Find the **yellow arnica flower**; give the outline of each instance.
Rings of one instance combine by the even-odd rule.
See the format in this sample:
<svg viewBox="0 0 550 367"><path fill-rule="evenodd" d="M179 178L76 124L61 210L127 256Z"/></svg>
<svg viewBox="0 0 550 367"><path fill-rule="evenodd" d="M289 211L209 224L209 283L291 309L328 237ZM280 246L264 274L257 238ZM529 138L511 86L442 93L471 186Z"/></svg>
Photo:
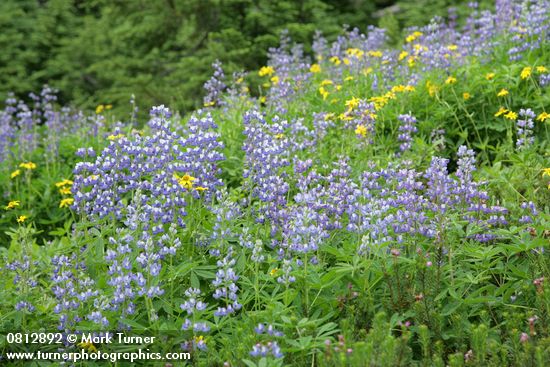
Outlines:
<svg viewBox="0 0 550 367"><path fill-rule="evenodd" d="M543 122L547 120L548 119L550 119L550 114L546 112L542 112L541 115L540 113L536 120L539 121Z"/></svg>
<svg viewBox="0 0 550 367"><path fill-rule="evenodd" d="M361 50L357 48L349 48L346 50L346 54L350 56L354 56L355 57L360 58L363 56L364 52Z"/></svg>
<svg viewBox="0 0 550 367"><path fill-rule="evenodd" d="M503 89L500 90L497 94L498 97L503 97L508 95L509 93L509 91L503 88Z"/></svg>
<svg viewBox="0 0 550 367"><path fill-rule="evenodd" d="M339 65L341 63L340 59L336 56L334 56L330 58L329 61L335 64L335 65Z"/></svg>
<svg viewBox="0 0 550 367"><path fill-rule="evenodd" d="M446 79L445 84L452 84L456 83L457 79L455 77L451 76L450 76Z"/></svg>
<svg viewBox="0 0 550 367"><path fill-rule="evenodd" d="M198 186L194 189L200 192L208 190L208 188L200 186Z"/></svg>
<svg viewBox="0 0 550 367"><path fill-rule="evenodd" d="M97 115L98 114L101 114L104 110L105 109L104 105L101 104L97 106L95 111Z"/></svg>
<svg viewBox="0 0 550 367"><path fill-rule="evenodd" d="M18 217L17 220L18 223L22 223L25 222L26 219L28 219L28 216L24 215L22 215Z"/></svg>
<svg viewBox="0 0 550 367"><path fill-rule="evenodd" d="M384 94L384 96L385 98L390 99L396 99L396 96L394 92L390 91Z"/></svg>
<svg viewBox="0 0 550 367"><path fill-rule="evenodd" d="M423 51L428 51L428 48L426 46L418 44L414 44L413 47L415 51L416 54L418 54Z"/></svg>
<svg viewBox="0 0 550 367"><path fill-rule="evenodd" d="M193 186L193 182L197 179L187 174L186 174L181 177L177 176L179 175L174 175L177 180L178 184L187 189L191 189Z"/></svg>
<svg viewBox="0 0 550 367"><path fill-rule="evenodd" d="M520 75L521 79L526 79L531 76L532 70L532 68L530 67L524 67Z"/></svg>
<svg viewBox="0 0 550 367"><path fill-rule="evenodd" d="M403 85L395 85L397 86L393 86L391 89L392 92L401 92L405 91L405 86Z"/></svg>
<svg viewBox="0 0 550 367"><path fill-rule="evenodd" d="M382 51L376 50L372 51L370 51L369 50L368 55L375 58L381 58L383 55Z"/></svg>
<svg viewBox="0 0 550 367"><path fill-rule="evenodd" d="M105 104L105 109L108 110L112 109L112 104L107 104L106 106Z"/></svg>
<svg viewBox="0 0 550 367"><path fill-rule="evenodd" d="M323 98L323 100L326 100L327 96L328 98L329 93L322 85L319 89L319 92Z"/></svg>
<svg viewBox="0 0 550 367"><path fill-rule="evenodd" d="M70 195L71 193L71 188L69 187L61 187L59 190L60 194L65 195Z"/></svg>
<svg viewBox="0 0 550 367"><path fill-rule="evenodd" d="M428 80L426 83L426 86L428 90L430 96L432 97L437 94L438 90L439 92L439 87Z"/></svg>
<svg viewBox="0 0 550 367"><path fill-rule="evenodd" d="M398 59L400 61L401 61L407 57L408 56L408 52L407 51L403 51L399 54Z"/></svg>
<svg viewBox="0 0 550 367"><path fill-rule="evenodd" d="M84 342L76 344L83 349L93 353L97 351L97 349L94 345L93 343L89 342Z"/></svg>
<svg viewBox="0 0 550 367"><path fill-rule="evenodd" d="M279 83L279 79L280 80L278 76L274 76L269 80L274 84L275 84Z"/></svg>
<svg viewBox="0 0 550 367"><path fill-rule="evenodd" d="M22 168L24 168L30 170L36 169L36 164L32 162L27 162L25 163L21 163L19 167Z"/></svg>
<svg viewBox="0 0 550 367"><path fill-rule="evenodd" d="M211 107L215 105L215 101L212 101L204 103L204 107Z"/></svg>
<svg viewBox="0 0 550 367"><path fill-rule="evenodd" d="M458 48L458 46L453 44L449 45L448 44L447 49L451 51L456 51Z"/></svg>
<svg viewBox="0 0 550 367"><path fill-rule="evenodd" d="M263 76L262 77L267 75L268 76L272 75L275 71L272 66L264 66L260 68L259 73L258 71L259 76Z"/></svg>
<svg viewBox="0 0 550 367"><path fill-rule="evenodd" d="M423 35L423 33L416 31L406 37L406 42L409 43L414 41L419 37Z"/></svg>
<svg viewBox="0 0 550 367"><path fill-rule="evenodd" d="M345 78L344 81L351 81L355 78L353 76L349 76Z"/></svg>
<svg viewBox="0 0 550 367"><path fill-rule="evenodd" d="M352 97L352 99L346 101L345 104L346 107L351 110L355 108L359 105L360 100L358 98L354 97Z"/></svg>
<svg viewBox="0 0 550 367"><path fill-rule="evenodd" d="M545 168L546 169L543 169L542 174L543 178L545 176L550 176L550 168Z"/></svg>
<svg viewBox="0 0 550 367"><path fill-rule="evenodd" d="M16 200L12 201L10 201L6 207L5 205L5 210L13 209L19 206L20 206L20 201Z"/></svg>
<svg viewBox="0 0 550 367"><path fill-rule="evenodd" d="M115 135L109 135L107 138L108 140L113 141L123 138L125 136L122 134L119 134Z"/></svg>
<svg viewBox="0 0 550 367"><path fill-rule="evenodd" d="M471 94L467 92L464 92L463 95L463 99L465 100L469 100L471 98Z"/></svg>
<svg viewBox="0 0 550 367"><path fill-rule="evenodd" d="M389 98L385 96L374 96L370 98L369 97L369 102L373 102L376 110L379 110L387 104L389 100Z"/></svg>
<svg viewBox="0 0 550 367"><path fill-rule="evenodd" d="M321 82L321 86L324 86L333 84L333 81L331 80L326 79Z"/></svg>
<svg viewBox="0 0 550 367"><path fill-rule="evenodd" d="M261 96L259 100L261 104L262 103L265 104L266 102L266 96Z"/></svg>
<svg viewBox="0 0 550 367"><path fill-rule="evenodd" d="M279 270L278 268L274 268L270 271L270 275L272 276L275 276Z"/></svg>
<svg viewBox="0 0 550 367"><path fill-rule="evenodd" d="M324 120L326 121L330 119L333 119L334 117L334 113L326 113L324 116Z"/></svg>
<svg viewBox="0 0 550 367"><path fill-rule="evenodd" d="M310 72L314 73L318 73L321 72L321 68L319 64L312 64L310 68Z"/></svg>
<svg viewBox="0 0 550 367"><path fill-rule="evenodd" d="M502 107L501 106L497 112L496 112L494 116L497 117L498 117L508 112L508 110L506 108Z"/></svg>
<svg viewBox="0 0 550 367"><path fill-rule="evenodd" d="M21 171L18 169L14 171L10 174L10 178L13 179L21 174Z"/></svg>
<svg viewBox="0 0 550 367"><path fill-rule="evenodd" d="M536 69L537 72L540 73L547 73L548 71L548 69L544 66L537 66Z"/></svg>
<svg viewBox="0 0 550 367"><path fill-rule="evenodd" d="M343 121L349 121L353 119L353 117L347 114L343 113L339 115L338 118Z"/></svg>
<svg viewBox="0 0 550 367"><path fill-rule="evenodd" d="M507 112L504 116L506 118L512 120L516 120L518 115L517 114L516 112L511 111Z"/></svg>
<svg viewBox="0 0 550 367"><path fill-rule="evenodd" d="M373 72L373 68L371 67L367 67L366 69L363 69L362 73L364 74L362 75L366 75L365 76Z"/></svg>
<svg viewBox="0 0 550 367"><path fill-rule="evenodd" d="M278 134L276 134L275 137L277 139L282 139L284 138L284 134L282 133Z"/></svg>
<svg viewBox="0 0 550 367"><path fill-rule="evenodd" d="M363 125L361 124L357 126L355 130L355 134L364 137L366 137L367 133L367 128Z"/></svg>
<svg viewBox="0 0 550 367"><path fill-rule="evenodd" d="M73 185L73 181L67 179L63 179L62 181L55 183L56 187L70 186Z"/></svg>
<svg viewBox="0 0 550 367"><path fill-rule="evenodd" d="M495 75L495 73L490 73L486 74L485 78L488 80L490 80L494 79Z"/></svg>
<svg viewBox="0 0 550 367"><path fill-rule="evenodd" d="M196 344L197 342L197 344L201 342L207 343L206 342L203 335L199 335L201 336L195 336L194 339Z"/></svg>
<svg viewBox="0 0 550 367"><path fill-rule="evenodd" d="M68 207L74 203L74 199L72 198L65 198L60 201L59 208L63 208Z"/></svg>

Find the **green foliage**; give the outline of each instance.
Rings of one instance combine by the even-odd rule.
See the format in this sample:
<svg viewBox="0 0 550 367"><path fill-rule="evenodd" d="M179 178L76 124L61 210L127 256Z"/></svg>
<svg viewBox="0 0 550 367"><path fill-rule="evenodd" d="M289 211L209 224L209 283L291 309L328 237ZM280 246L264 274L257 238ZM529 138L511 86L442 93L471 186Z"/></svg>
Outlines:
<svg viewBox="0 0 550 367"><path fill-rule="evenodd" d="M197 196L186 197L186 226L168 234L170 243L181 240L181 248L163 260L161 274L148 276L150 283L161 284L165 293L159 297L136 296L136 312L121 318L119 310L102 309L106 318L132 327L132 332L158 336L160 341L148 347L161 353L179 351L182 343L198 340L197 332L181 329L185 318L205 319L212 331L204 335L208 350L193 352L193 366L245 365L249 367L288 366L529 366L544 367L550 359L550 311L549 204L548 175L549 121L537 121L534 130L536 144L520 150L515 148L516 122L496 115L500 107L513 111L531 107L539 116L550 103L550 96L536 78L520 78L523 67L550 65L549 48L534 51L518 62L508 63L504 49L496 49L491 62L481 63L477 58L449 70L451 75L419 72L419 83L409 91L396 91L377 112L373 143L367 145L344 121L348 100L381 97L387 90L373 90L370 77L360 72L331 79L329 99L322 98L318 89L328 77L326 60L288 104L283 118L313 126L313 113L324 111L333 123L315 147L295 153L301 159L312 159L320 175L325 175L338 156L348 156L353 178L365 172L370 161L384 168L397 161L410 161L410 169L424 170L432 156L451 158L450 172L456 167L456 149L463 144L477 151L477 167L472 179L487 182L487 205L498 204L510 210L510 224L494 230L498 238L483 244L472 238L484 230L464 217L467 211L455 210L436 214L437 236L409 235L399 245L393 242L358 253L364 239L352 232L337 228L311 253L294 254L303 265L291 271L297 282L287 285L276 281L283 271L280 255L274 250L271 224L257 221L257 201L244 185L243 114L255 105L270 119L276 114L268 103L261 104L248 95L240 99L226 96L224 108L209 108L223 141L225 159L220 165L229 203L246 202L236 219L223 217ZM135 93L141 105L168 103L185 110L194 106L213 58L225 60L228 70L255 69L265 61L265 49L276 44L280 30L288 27L296 41L307 41L320 23L328 33L337 34L340 22L360 23L368 11L383 4L358 1L217 1L115 2L100 0L78 5L62 0L43 3L6 1L0 5L1 26L13 26L13 31L0 32L0 44L10 50L2 58L0 79L20 95L48 80L77 104L93 106L99 103L128 104L128 93ZM101 301L116 296L106 251L116 249L110 238L132 237L128 250L129 268L145 272L136 259L145 251L135 243L148 231L141 222L131 229L112 216L91 222L68 208L61 208L58 182L71 178L77 148L92 146L97 153L117 139L110 136L117 120L111 110L87 112L79 129L64 130L55 153L46 150L44 144L25 156L10 155L0 166L0 331L55 329L59 323L52 280L54 256L67 255L85 266L64 268L80 285L84 276L93 279L102 296L84 301L66 313L83 318L79 330L95 330L98 326L87 318ZM212 316L220 302L212 296L219 258L208 251L234 247L239 301L243 308L231 317ZM411 112L419 120L411 149L398 155L398 115ZM181 308L186 288L201 289L209 306L189 317ZM277 339L286 356L250 356L251 347ZM403 15L389 13L379 21L389 28L393 43L399 44ZM526 213L520 205L531 200L540 210L530 224L516 220ZM251 249L241 245L245 234L250 234L266 259L254 262ZM149 136L148 127L136 132L141 122L124 126L120 132L126 137ZM275 337L254 332L259 323L269 323L285 334ZM299 178L286 166L288 197L293 199ZM35 312L13 310L16 302L31 300L36 306ZM10 177L23 161L36 162L36 169L22 169L18 176ZM33 127L43 143L49 135L47 126L37 124ZM418 2L434 13L447 2ZM129 346L100 345L103 352L120 352ZM187 120L176 115L170 121L175 128L184 128ZM14 349L0 334L0 352ZM384 192L399 192L398 183L387 182ZM431 131L445 128L444 138L432 138ZM20 207L3 210L10 200L20 200ZM88 127L95 122L101 127L94 135ZM199 246L206 237L211 239L210 247ZM509 90L509 96L498 97L501 88ZM220 232L228 235L212 237L215 226ZM409 80L394 80L404 89ZM43 351L55 351L59 346L49 345ZM339 5L335 17L326 17ZM392 208L386 215L395 215L398 208ZM267 80L254 76L259 85ZM30 266L12 266L18 261ZM26 40L18 32L29 32ZM214 208L224 208L217 200Z"/></svg>
<svg viewBox="0 0 550 367"><path fill-rule="evenodd" d="M0 89L0 100L4 100L10 90L22 99L47 83L61 91L61 102L91 109L99 104L112 104L120 116L130 111L130 95L135 94L138 104L146 107L163 103L181 111L189 111L201 105L202 86L211 74L211 63L217 59L222 61L227 72L257 69L266 62L266 50L278 44L280 31L288 29L293 40L309 45L315 31L320 30L330 39L334 39L344 24L364 30L368 24L378 23L376 16L382 15L380 24L389 28L392 39L396 40L401 27L426 22L426 8L430 15L442 13L447 5L446 1L421 3L398 0L399 12L386 16L376 11L392 5L395 1L371 0L352 1L318 0L290 1L210 0L130 1L116 2L105 0L76 1L72 0L51 0L42 2L31 0L5 0L0 5Z"/></svg>

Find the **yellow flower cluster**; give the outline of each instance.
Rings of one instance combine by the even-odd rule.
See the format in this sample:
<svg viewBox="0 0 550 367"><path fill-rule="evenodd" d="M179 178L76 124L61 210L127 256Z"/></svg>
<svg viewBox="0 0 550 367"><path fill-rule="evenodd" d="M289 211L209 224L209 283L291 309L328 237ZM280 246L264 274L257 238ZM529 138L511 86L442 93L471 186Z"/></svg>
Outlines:
<svg viewBox="0 0 550 367"><path fill-rule="evenodd" d="M35 163L31 162L20 163L19 167L22 168L29 170L33 170L37 167Z"/></svg>
<svg viewBox="0 0 550 367"><path fill-rule="evenodd" d="M115 135L109 135L107 138L108 140L113 141L120 139L124 137L124 134L119 134Z"/></svg>
<svg viewBox="0 0 550 367"><path fill-rule="evenodd" d="M71 193L71 186L73 185L73 181L66 179L63 180L55 184L56 186L59 190L60 194L65 195L70 195Z"/></svg>
<svg viewBox="0 0 550 367"><path fill-rule="evenodd" d="M10 174L10 178L13 179L20 175L21 174L21 170L17 169Z"/></svg>
<svg viewBox="0 0 550 367"><path fill-rule="evenodd" d="M328 60L332 63L336 65L340 65L341 64L341 60L336 56L333 56Z"/></svg>
<svg viewBox="0 0 550 367"><path fill-rule="evenodd" d="M186 174L182 176L181 177L176 174L174 174L174 179L175 177L179 185L187 189L191 189L193 187L193 183L196 179L196 178L191 176L188 174Z"/></svg>
<svg viewBox="0 0 550 367"><path fill-rule="evenodd" d="M326 87L322 86L319 88L319 92L323 98L323 100L326 100L329 95L329 92L324 88Z"/></svg>
<svg viewBox="0 0 550 367"><path fill-rule="evenodd" d="M526 79L530 77L532 73L532 68L530 67L524 67L521 72L520 76L522 80Z"/></svg>
<svg viewBox="0 0 550 367"><path fill-rule="evenodd" d="M200 192L208 190L208 188L200 186L198 186L194 187L194 181L196 181L196 178L188 174L185 174L181 177L176 174L174 174L174 178L175 178L179 185L187 189L188 190L195 189L195 190Z"/></svg>
<svg viewBox="0 0 550 367"><path fill-rule="evenodd" d="M503 107L500 107L498 111L496 112L494 116L497 117L503 116L508 119L512 120L516 120L518 116L517 113L507 109Z"/></svg>
<svg viewBox="0 0 550 367"><path fill-rule="evenodd" d="M106 110L110 110L112 107L112 105L110 104L105 105L101 104L97 106L95 112L97 113L95 114L100 114Z"/></svg>
<svg viewBox="0 0 550 367"><path fill-rule="evenodd" d="M345 104L345 105L348 109L349 112L357 107L358 107L360 101L359 98L353 97L351 99L346 101Z"/></svg>
<svg viewBox="0 0 550 367"><path fill-rule="evenodd" d="M355 130L355 134L362 137L366 137L367 133L367 128L363 125L361 124L357 125L357 126Z"/></svg>
<svg viewBox="0 0 550 367"><path fill-rule="evenodd" d="M446 79L445 84L454 84L458 81L457 80L455 77L451 76L450 76Z"/></svg>
<svg viewBox="0 0 550 367"><path fill-rule="evenodd" d="M5 210L8 210L13 209L20 206L20 201L16 200L12 200L14 201L10 201L5 207Z"/></svg>
<svg viewBox="0 0 550 367"><path fill-rule="evenodd" d="M509 95L509 91L506 89L502 88L497 94L498 97L503 97Z"/></svg>
<svg viewBox="0 0 550 367"><path fill-rule="evenodd" d="M59 208L64 208L68 207L74 203L74 199L72 198L65 198L60 201Z"/></svg>
<svg viewBox="0 0 550 367"><path fill-rule="evenodd" d="M396 85L391 88L391 92L395 93L404 92L412 92L416 90L414 86L409 85L403 86L405 85Z"/></svg>
<svg viewBox="0 0 550 367"><path fill-rule="evenodd" d="M372 50L374 51L370 51L369 50L368 55L375 58L380 58L384 55L383 54L381 51L377 50Z"/></svg>
<svg viewBox="0 0 550 367"><path fill-rule="evenodd" d="M309 70L310 70L310 72L314 73L318 73L322 71L322 70L319 64L312 64Z"/></svg>
<svg viewBox="0 0 550 367"><path fill-rule="evenodd" d="M9 202L8 203L4 208L5 210L9 210L14 209L20 206L20 201L18 200L13 200ZM23 223L27 218L28 220L28 216L24 215L20 215L16 219L18 223Z"/></svg>
<svg viewBox="0 0 550 367"><path fill-rule="evenodd" d="M384 107L389 101L396 98L396 97L395 93L390 91L381 96L375 96L371 97L368 101L373 103L377 111Z"/></svg>
<svg viewBox="0 0 550 367"><path fill-rule="evenodd" d="M415 31L406 37L406 42L409 43L413 42L414 41L418 38L424 34L418 31Z"/></svg>
<svg viewBox="0 0 550 367"><path fill-rule="evenodd" d="M71 186L72 186L74 182L72 180L64 179L63 180L56 183L55 186L58 188L61 195L71 195ZM59 208L67 208L71 206L74 202L74 198L64 198L60 201Z"/></svg>
<svg viewBox="0 0 550 367"><path fill-rule="evenodd" d="M326 88L329 86L334 85L333 81L328 79L324 79L320 84L320 86L318 90L321 95L323 98L323 100L326 100L328 97L330 93L328 89ZM335 85L335 89L338 91L341 90L342 86L340 85Z"/></svg>
<svg viewBox="0 0 550 367"><path fill-rule="evenodd" d="M545 176L550 176L550 168L546 168L542 170L542 174L543 178ZM550 191L550 181L548 184L548 188Z"/></svg>
<svg viewBox="0 0 550 367"><path fill-rule="evenodd" d="M258 73L260 77L261 76L262 77L268 75L266 76L271 76L275 71L273 67L269 66L265 66L261 67Z"/></svg>
<svg viewBox="0 0 550 367"><path fill-rule="evenodd" d="M81 347L83 349L93 353L97 351L97 349L93 343L89 342L82 342L77 344L77 346Z"/></svg>
<svg viewBox="0 0 550 367"><path fill-rule="evenodd" d="M348 56L358 58L362 58L364 55L364 51L361 50L357 48L349 48L345 51Z"/></svg>
<svg viewBox="0 0 550 367"><path fill-rule="evenodd" d="M433 97L439 92L440 88L440 87L428 80L426 83L426 87L430 96Z"/></svg>

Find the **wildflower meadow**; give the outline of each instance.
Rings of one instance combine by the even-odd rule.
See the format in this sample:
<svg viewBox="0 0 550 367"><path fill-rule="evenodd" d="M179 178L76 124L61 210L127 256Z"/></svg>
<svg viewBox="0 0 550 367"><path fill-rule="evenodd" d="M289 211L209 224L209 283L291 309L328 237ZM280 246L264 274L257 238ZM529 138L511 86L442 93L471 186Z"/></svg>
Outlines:
<svg viewBox="0 0 550 367"><path fill-rule="evenodd" d="M56 89L47 85L25 100L10 95L0 111L0 365L11 366L374 366L550 366L550 113L550 2L546 0L497 1L490 11L471 3L464 19L434 17L426 26L407 28L399 40L391 44L384 28L347 29L331 43L319 31L311 41L311 52L282 32L279 46L269 49L266 66L229 75L219 60L212 65L212 78L204 85L204 107L186 115L167 104L140 108L138 99L128 97L131 115L119 115L107 100L91 111L59 103ZM91 360L13 359L7 352L39 351L100 356ZM119 343L100 338L111 333L137 338L138 343ZM59 340L24 341L35 332L59 335ZM185 361L162 356L186 351ZM130 361L128 355L139 350L146 357Z"/></svg>

